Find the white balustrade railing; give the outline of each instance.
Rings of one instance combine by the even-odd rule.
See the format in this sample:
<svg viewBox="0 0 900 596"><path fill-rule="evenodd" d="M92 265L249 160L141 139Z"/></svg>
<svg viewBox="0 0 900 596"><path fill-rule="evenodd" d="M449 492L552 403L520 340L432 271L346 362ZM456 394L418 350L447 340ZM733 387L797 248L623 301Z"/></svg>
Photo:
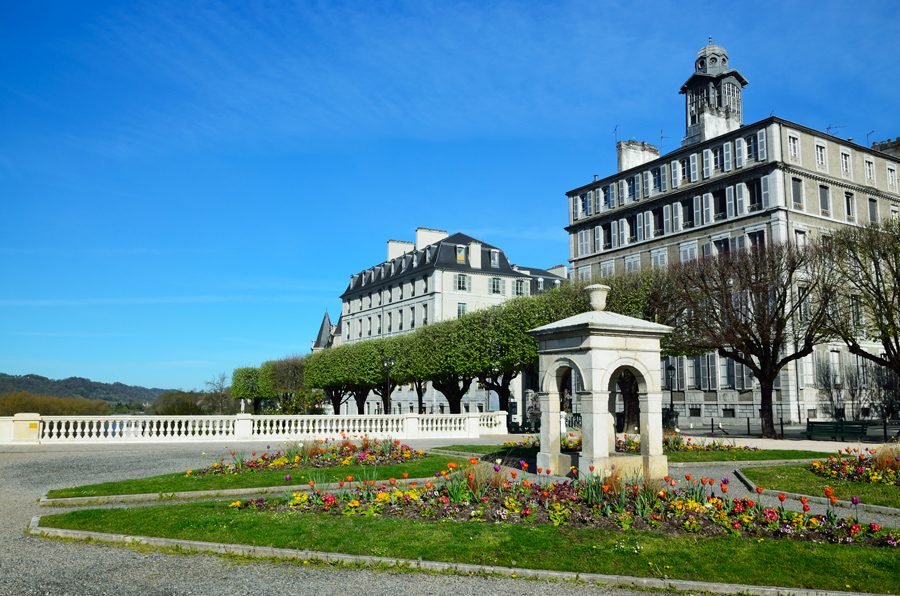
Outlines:
<svg viewBox="0 0 900 596"><path fill-rule="evenodd" d="M329 415L309 416L273 415L149 416L42 416L35 414L18 414L12 417L0 417L0 444L191 442L227 440L232 441L262 440L326 439L367 436L380 439L391 438L399 440L434 438L476 438L483 435L505 434L506 430L506 412L490 412L443 415L438 414L364 415Z"/></svg>
<svg viewBox="0 0 900 596"><path fill-rule="evenodd" d="M207 441L222 438L233 438L235 434L235 416L41 416L38 439L42 443L71 442L88 443L115 442L154 442Z"/></svg>

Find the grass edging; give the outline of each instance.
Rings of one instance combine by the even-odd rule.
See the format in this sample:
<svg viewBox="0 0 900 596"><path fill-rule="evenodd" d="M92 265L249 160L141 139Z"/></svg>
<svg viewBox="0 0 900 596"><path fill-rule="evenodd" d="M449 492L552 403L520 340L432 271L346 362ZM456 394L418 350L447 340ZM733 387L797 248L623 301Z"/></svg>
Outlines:
<svg viewBox="0 0 900 596"><path fill-rule="evenodd" d="M49 498L45 495L39 499L39 506L68 506L157 501L166 500L197 499L236 496L259 495L276 493L297 492L310 492L314 489L307 484L293 485L228 489L219 489L199 491L189 491L175 492L92 496L82 497ZM412 483L423 483L434 478L398 479L395 484L405 487ZM322 485L316 485L316 489L329 490L338 490L339 486L336 482Z"/></svg>
<svg viewBox="0 0 900 596"><path fill-rule="evenodd" d="M646 578L627 576L569 572L443 562L325 552L174 539L40 527L41 516L34 516L26 532L35 536L54 537L103 542L146 545L155 547L174 548L198 554L207 553L237 555L258 558L268 558L313 560L359 566L396 566L427 571L502 575L506 577L563 581L580 581L600 584L686 592L702 592L728 594L750 594L756 596L781 596L788 594L799 596L826 596L830 594L864 594L855 592L810 590L772 586L760 586L672 579Z"/></svg>
<svg viewBox="0 0 900 596"><path fill-rule="evenodd" d="M838 499L834 505L846 508L856 508L875 513L890 515L900 515L900 509L877 505L868 504L861 502L856 506L850 501ZM824 505L830 505L831 501L827 498L771 489L763 489L761 494L776 497L782 493L788 498L798 500L802 497L806 497L811 502ZM738 469L734 469L734 473L737 479L751 491L756 492L758 487Z"/></svg>

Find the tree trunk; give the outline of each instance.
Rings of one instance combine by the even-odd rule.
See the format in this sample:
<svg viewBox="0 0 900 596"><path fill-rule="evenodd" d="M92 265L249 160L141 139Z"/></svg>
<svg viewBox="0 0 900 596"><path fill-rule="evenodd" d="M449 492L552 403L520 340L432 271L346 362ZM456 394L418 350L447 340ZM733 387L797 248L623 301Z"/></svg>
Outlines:
<svg viewBox="0 0 900 596"><path fill-rule="evenodd" d="M638 386L635 378L630 372L626 371L619 376L617 384L623 398L625 425L625 433L636 427L640 429L640 404L638 394Z"/></svg>
<svg viewBox="0 0 900 596"><path fill-rule="evenodd" d="M324 393L331 403L333 408L334 415L339 415L341 403L343 399L344 393L343 391L335 389L325 388Z"/></svg>
<svg viewBox="0 0 900 596"><path fill-rule="evenodd" d="M777 438L774 424L773 405L773 381L764 381L760 378L761 400L761 412L762 434L763 438Z"/></svg>
<svg viewBox="0 0 900 596"><path fill-rule="evenodd" d="M432 381L434 387L440 391L448 401L450 414L461 414L461 401L472 382L472 377L463 377L461 378L455 378L442 381Z"/></svg>
<svg viewBox="0 0 900 596"><path fill-rule="evenodd" d="M416 380L414 384L418 399L418 414L425 414L424 396L426 385L426 381Z"/></svg>
<svg viewBox="0 0 900 596"><path fill-rule="evenodd" d="M398 384L392 381L387 393L385 393L385 386L376 387L371 390L381 398L384 410L384 414L391 414L391 396Z"/></svg>
<svg viewBox="0 0 900 596"><path fill-rule="evenodd" d="M494 377L481 377L480 380L484 386L498 394L499 410L509 412L509 404L511 392L510 387L513 375L509 373L502 373Z"/></svg>
<svg viewBox="0 0 900 596"><path fill-rule="evenodd" d="M365 404L370 390L369 386L364 388L357 388L352 390L351 392L357 405L358 415L365 415Z"/></svg>

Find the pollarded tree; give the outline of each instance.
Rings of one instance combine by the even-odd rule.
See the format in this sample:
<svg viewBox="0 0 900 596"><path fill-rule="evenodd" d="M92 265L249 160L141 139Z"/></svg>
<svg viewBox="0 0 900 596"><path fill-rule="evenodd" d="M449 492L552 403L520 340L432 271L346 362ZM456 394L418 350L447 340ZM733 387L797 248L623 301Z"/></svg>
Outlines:
<svg viewBox="0 0 900 596"><path fill-rule="evenodd" d="M828 267L838 274L841 282L838 297L833 303L828 322L836 334L847 344L849 351L900 375L900 219L892 218L885 222L864 227L848 227L836 232L824 252ZM879 351L873 351L862 346L860 341L870 341L880 345Z"/></svg>
<svg viewBox="0 0 900 596"><path fill-rule="evenodd" d="M342 345L311 354L305 358L305 381L309 387L323 390L332 405L334 415L340 415L341 406L351 393L351 389L349 373L342 365L344 353L352 346Z"/></svg>
<svg viewBox="0 0 900 596"><path fill-rule="evenodd" d="M435 323L419 329L415 333L415 338L407 355L413 360L409 368L413 375L431 381L433 386L442 393L448 402L451 414L461 414L461 401L478 372L473 366L473 361L469 354L468 338L465 333L466 329L457 319Z"/></svg>
<svg viewBox="0 0 900 596"><path fill-rule="evenodd" d="M278 410L285 414L308 414L312 408L317 408L323 396L320 391L310 389L305 382L305 357L296 354L272 361L271 376L274 393L278 396Z"/></svg>
<svg viewBox="0 0 900 596"><path fill-rule="evenodd" d="M252 402L253 414L259 414L263 400L271 400L275 398L271 380L271 362L267 362L259 367L242 367L234 369L232 376L232 397L237 400L243 399Z"/></svg>
<svg viewBox="0 0 900 596"><path fill-rule="evenodd" d="M834 292L834 278L817 257L817 247L811 246L797 248L788 244L770 244L756 249L736 251L669 266L669 274L681 316L677 324L690 331L680 333L670 343L671 349L716 351L720 356L730 358L750 369L760 384L763 436L775 437L773 407L773 388L780 371L789 363L812 353L814 346L832 338L824 323Z"/></svg>
<svg viewBox="0 0 900 596"><path fill-rule="evenodd" d="M515 298L496 307L467 314L459 320L465 329L472 369L478 371L476 376L483 385L498 394L500 410L508 411L511 392L511 382L516 376L535 369L538 362L538 342L527 334L529 330L591 310L589 296L582 285L567 285L537 295Z"/></svg>

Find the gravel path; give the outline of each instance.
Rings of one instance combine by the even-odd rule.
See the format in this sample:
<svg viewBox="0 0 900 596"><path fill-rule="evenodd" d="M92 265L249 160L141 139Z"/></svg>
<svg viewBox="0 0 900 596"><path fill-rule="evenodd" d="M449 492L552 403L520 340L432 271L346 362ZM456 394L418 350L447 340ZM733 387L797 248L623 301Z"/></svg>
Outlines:
<svg viewBox="0 0 900 596"><path fill-rule="evenodd" d="M534 594L573 595L588 594L637 595L641 592L590 585L564 584L516 579L373 572L364 570L306 568L271 562L238 563L210 555L173 555L139 551L126 547L48 540L24 534L32 516L63 512L68 509L38 507L37 500L50 489L195 469L205 461L200 452L221 452L223 444L197 444L125 446L0 446L0 595L48 595L61 596L115 594L128 595L234 595L327 593L412 595L425 594ZM743 490L727 466L672 469L673 475L683 472L717 479L727 475L732 477L730 496ZM872 521L895 527L900 519L874 515ZM427 448L440 446L433 441L414 442L414 447ZM247 444L247 450L263 447Z"/></svg>

